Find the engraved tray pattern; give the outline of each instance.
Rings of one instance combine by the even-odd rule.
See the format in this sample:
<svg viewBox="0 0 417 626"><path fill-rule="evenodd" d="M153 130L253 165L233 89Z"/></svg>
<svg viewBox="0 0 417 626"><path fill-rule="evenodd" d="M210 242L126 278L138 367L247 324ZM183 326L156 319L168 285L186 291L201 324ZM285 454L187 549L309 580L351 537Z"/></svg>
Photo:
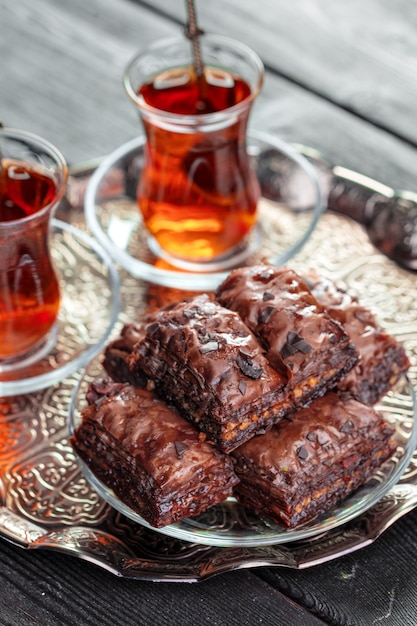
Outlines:
<svg viewBox="0 0 417 626"><path fill-rule="evenodd" d="M127 519L107 505L89 486L82 475L68 441L67 416L71 395L80 374L76 374L56 385L35 393L0 399L0 535L22 547L31 549L48 548L85 559L115 574L134 579L158 581L200 581L214 575L240 568L267 566L298 568L309 567L358 549L372 542L400 517L417 506L417 452L398 484L371 509L347 524L310 539L281 545L250 548L217 548L188 543L147 529ZM296 269L314 267L345 286L378 313L381 323L405 345L411 360L410 380L415 387L417 379L417 322L415 318L416 284L415 275L400 268L373 249L362 226L345 217L326 212L304 250L289 264ZM125 321L137 317L147 307L178 296L178 290L146 284L122 272L122 310L114 335ZM80 206L78 195L82 196L91 169L73 170L70 191L71 204ZM59 218L64 219L70 217L75 226L86 230L82 211L61 206ZM413 419L408 410L397 405L396 410L407 420Z"/></svg>

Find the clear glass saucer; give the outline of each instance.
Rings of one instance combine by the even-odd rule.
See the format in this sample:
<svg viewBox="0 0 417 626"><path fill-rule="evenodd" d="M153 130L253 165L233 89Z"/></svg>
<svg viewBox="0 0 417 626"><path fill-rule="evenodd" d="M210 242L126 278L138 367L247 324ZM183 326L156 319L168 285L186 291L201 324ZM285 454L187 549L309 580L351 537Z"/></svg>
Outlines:
<svg viewBox="0 0 417 626"><path fill-rule="evenodd" d="M120 306L120 280L111 258L93 239L78 229L57 219L53 219L51 225L51 250L53 259L60 278L61 292L61 307L56 325L39 350L12 364L0 365L0 397L12 396L37 391L57 383L82 368L102 350L118 317Z"/></svg>
<svg viewBox="0 0 417 626"><path fill-rule="evenodd" d="M151 245L136 202L136 190L143 163L143 152L145 137L141 136L121 146L104 160L90 179L85 196L85 213L88 225L98 241L121 267L135 277L157 285L197 291L212 291L219 285L233 266L253 264L260 260L267 260L276 265L284 265L300 251L312 234L323 212L321 185L313 166L298 150L275 137L259 132L251 131L248 136L248 152L252 158L261 188L262 196L258 208L259 217L257 226L253 231L245 251L220 271L215 264L207 264L202 272L200 266L193 267L188 264L187 270L174 267Z"/></svg>
<svg viewBox="0 0 417 626"><path fill-rule="evenodd" d="M286 530L276 524L249 511L233 498L211 507L205 512L196 517L182 519L177 523L158 529L152 527L132 509L127 506L105 485L94 475L84 462L78 459L81 470L88 483L105 501L122 514L145 527L161 534L197 544L221 547L257 547L290 543L319 536L354 519L371 508L396 485L412 459L417 445L417 411L415 391L405 376L397 384L394 390L387 395L376 408L382 413L387 421L395 426L395 433L394 437L398 444L398 448L394 456L383 465L368 482L322 517L297 529ZM89 383L95 378L104 375L100 357L96 358L89 365L73 394L69 414L69 429L71 434L80 422L80 412L86 405L85 395Z"/></svg>

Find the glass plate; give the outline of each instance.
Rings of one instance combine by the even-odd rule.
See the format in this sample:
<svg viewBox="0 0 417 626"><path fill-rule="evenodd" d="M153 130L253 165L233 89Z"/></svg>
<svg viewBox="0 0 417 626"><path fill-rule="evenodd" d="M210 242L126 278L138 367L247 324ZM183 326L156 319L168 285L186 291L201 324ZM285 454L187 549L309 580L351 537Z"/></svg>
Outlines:
<svg viewBox="0 0 417 626"><path fill-rule="evenodd" d="M51 251L60 279L62 303L57 322L54 329L41 349L33 354L11 365L0 366L0 396L4 397L33 392L50 386L64 379L83 367L102 350L118 317L120 306L120 285L119 276L109 255L90 237L75 227L54 218L51 225Z"/></svg>
<svg viewBox="0 0 417 626"><path fill-rule="evenodd" d="M79 460L81 469L85 477L92 487L107 503L130 519L152 530L172 537L190 542L212 546L227 547L255 547L289 543L317 536L345 523L360 515L376 504L398 481L411 460L417 444L417 413L415 392L406 377L399 381L394 390L387 395L376 408L383 413L386 420L395 426L395 436L398 446L396 454L380 468L370 480L348 498L317 520L293 530L286 530L267 519L256 515L246 509L233 498L212 507L197 517L183 519L177 523L158 529L153 528L134 511L127 506L107 487L99 480L83 462ZM80 412L86 404L85 393L88 385L94 378L104 375L100 357L89 364L73 395L69 415L69 427L71 434L80 421Z"/></svg>
<svg viewBox="0 0 417 626"><path fill-rule="evenodd" d="M227 271L216 271L209 264L207 272L190 271L179 271L153 253L148 244L148 238L136 202L136 189L143 163L144 135L123 145L105 159L90 179L85 195L85 215L89 227L99 242L122 268L135 277L160 285L191 290L214 290L227 275ZM323 212L321 189L323 185L323 174L320 181L312 164L293 147L267 134L251 131L248 137L248 151L253 161L263 195L258 206L259 219L249 244L249 252L238 258L233 257L233 264L228 269L239 264L254 264L258 253L275 265L284 265L299 252L311 236Z"/></svg>

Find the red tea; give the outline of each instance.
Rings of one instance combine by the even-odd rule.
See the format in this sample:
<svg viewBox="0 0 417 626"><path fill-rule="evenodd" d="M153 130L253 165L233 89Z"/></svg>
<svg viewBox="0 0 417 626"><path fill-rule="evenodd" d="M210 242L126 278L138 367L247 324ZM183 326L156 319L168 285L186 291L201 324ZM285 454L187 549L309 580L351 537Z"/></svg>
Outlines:
<svg viewBox="0 0 417 626"><path fill-rule="evenodd" d="M151 82L142 85L139 92L147 103L157 109L179 115L198 115L217 112L231 107L245 100L252 93L249 85L242 79L228 72L218 69L206 68L203 76L199 79L192 68L176 68L164 72L153 78Z"/></svg>
<svg viewBox="0 0 417 626"><path fill-rule="evenodd" d="M146 103L159 111L159 115L153 112L142 115L147 137L144 166L138 189L138 201L146 226L163 250L173 256L193 262L213 261L231 253L243 242L255 223L259 188L246 151L246 129L250 106L251 89L245 81L236 75L206 66L204 76L198 79L192 68L176 68L159 74L139 89L138 93ZM217 113L247 102L228 116L201 117L202 125L198 125L198 116ZM194 116L193 125L187 124L187 116ZM164 111L172 115L164 117ZM177 116L173 121L172 113Z"/></svg>
<svg viewBox="0 0 417 626"><path fill-rule="evenodd" d="M48 245L49 213L43 214L41 209L52 203L57 194L56 183L47 174L33 165L25 164L11 160L2 159L0 173L0 359L7 359L24 354L38 344L51 328L57 318L60 302L60 294L58 281L50 257ZM29 216L29 221L21 221Z"/></svg>
<svg viewBox="0 0 417 626"><path fill-rule="evenodd" d="M55 183L51 177L41 171L37 171L33 166L13 160L3 159L1 164L0 175L0 222L15 220L24 218L35 213L52 202L56 196L57 191Z"/></svg>

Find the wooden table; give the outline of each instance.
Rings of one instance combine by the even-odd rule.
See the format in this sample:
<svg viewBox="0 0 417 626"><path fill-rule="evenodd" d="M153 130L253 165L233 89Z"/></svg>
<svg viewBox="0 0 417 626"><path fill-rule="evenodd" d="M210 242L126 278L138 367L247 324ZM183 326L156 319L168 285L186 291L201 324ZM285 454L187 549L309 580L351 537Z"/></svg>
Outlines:
<svg viewBox="0 0 417 626"><path fill-rule="evenodd" d="M258 51L267 68L266 83L250 122L257 129L272 131L284 140L312 146L332 162L358 171L396 188L417 191L417 130L415 104L417 97L417 8L404 0L393 3L382 0L335 2L331 0L226 0L197 3L199 22L208 31L216 31L242 40ZM322 623L347 626L379 624L402 626L417 624L417 533L417 511L410 512L368 548L304 571L268 567L228 573L194 585L123 580L89 564L56 553L25 551L4 541L0 542L0 622L5 625L119 624L125 626L144 624L248 626L259 624L308 626ZM71 165L105 155L139 133L137 114L123 91L121 76L126 63L138 49L163 36L179 33L185 22L185 3L178 0L131 1L127 0L70 0L0 0L0 119L8 126L23 128L43 136L59 147Z"/></svg>

